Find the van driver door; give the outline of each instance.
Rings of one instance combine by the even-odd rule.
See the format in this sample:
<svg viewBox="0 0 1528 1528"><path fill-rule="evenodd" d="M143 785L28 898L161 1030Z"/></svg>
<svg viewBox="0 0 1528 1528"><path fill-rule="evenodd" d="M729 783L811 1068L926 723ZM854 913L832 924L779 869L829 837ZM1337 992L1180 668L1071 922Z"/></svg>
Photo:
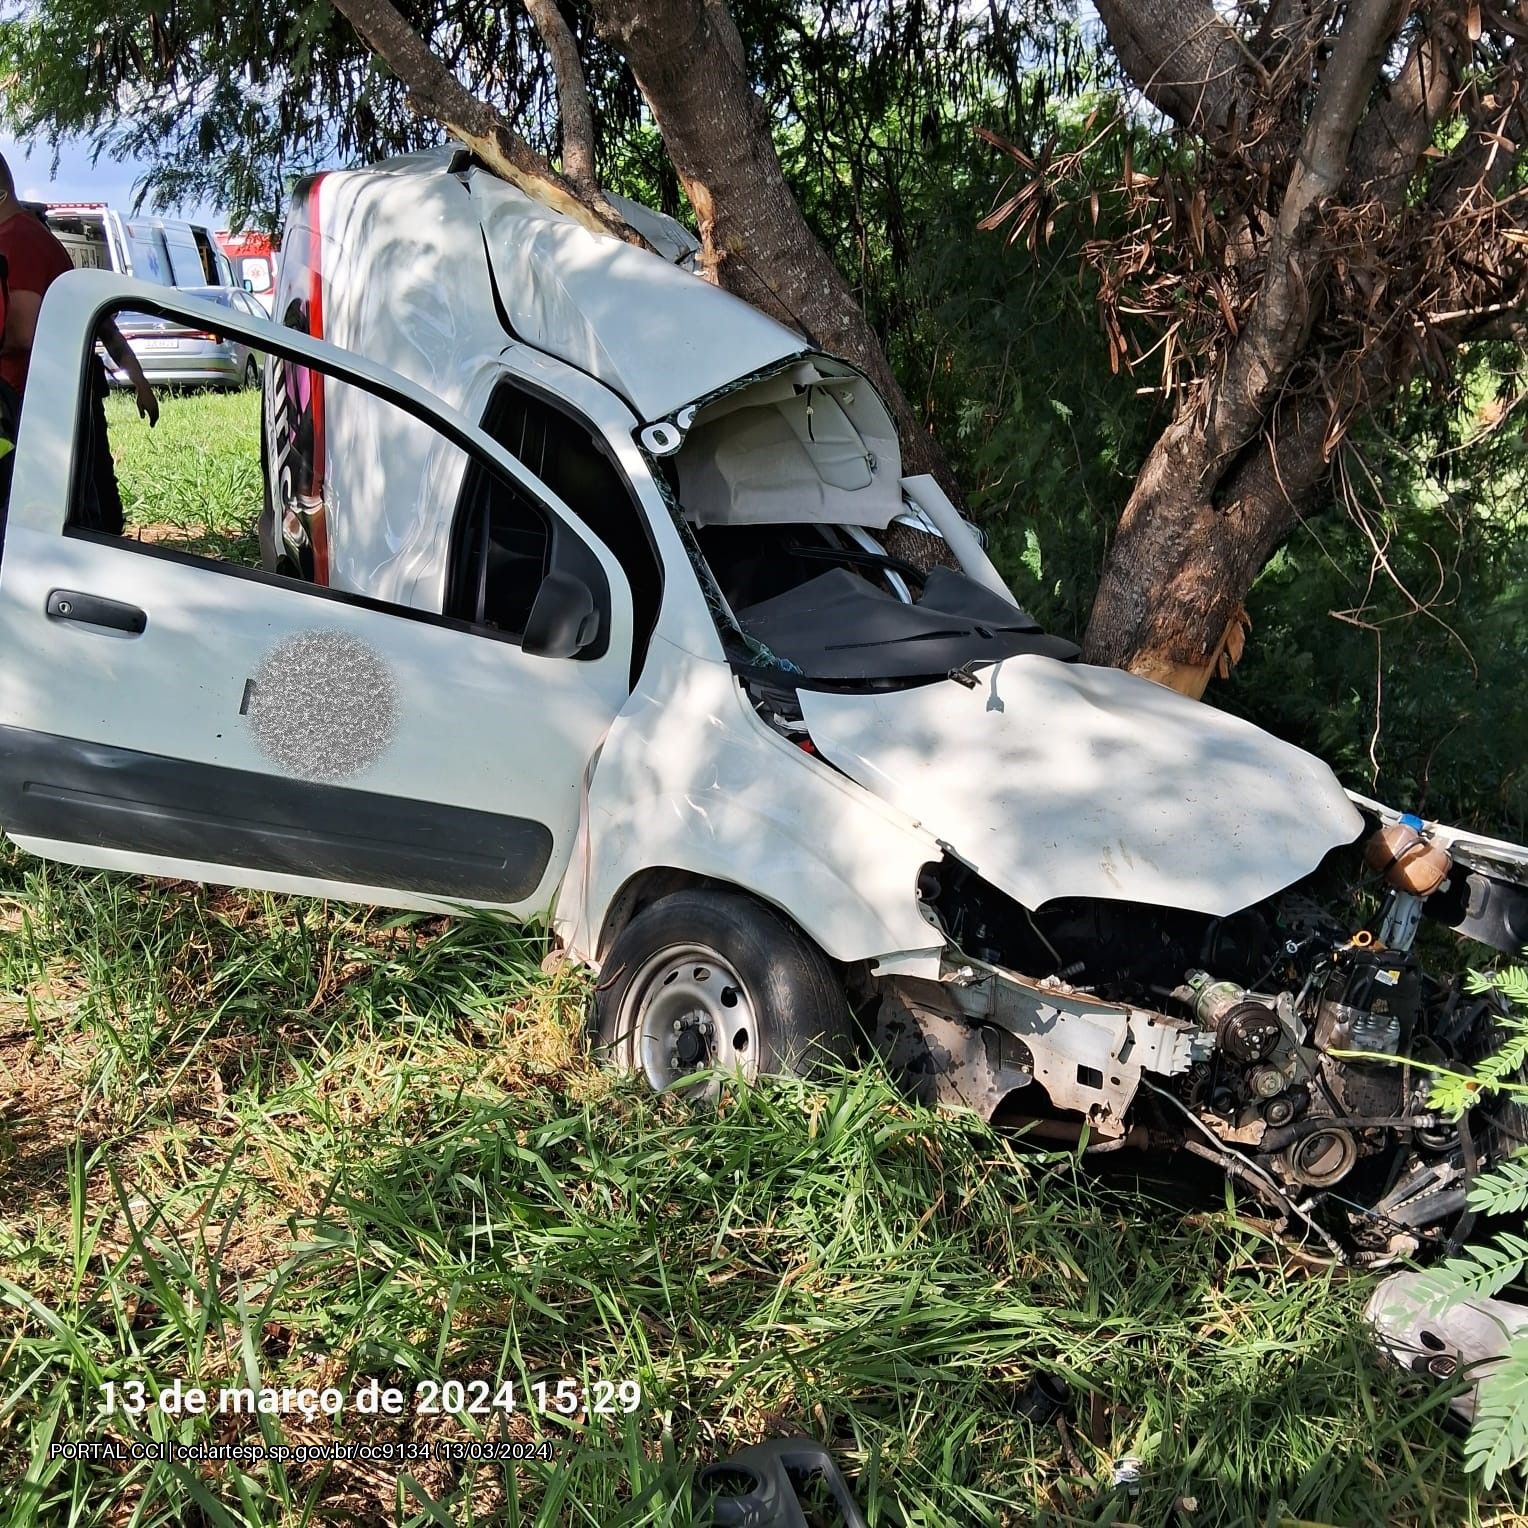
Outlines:
<svg viewBox="0 0 1528 1528"><path fill-rule="evenodd" d="M584 775L629 688L632 599L614 558L499 445L417 387L373 364L250 315L108 273L74 272L56 282L42 306L0 568L0 825L20 847L64 862L431 910L471 904L527 914L548 907L575 841ZM102 421L85 381L100 321L135 309L170 319L170 331L238 340L290 364L322 372L330 395L352 406L345 461L331 464L336 528L364 516L401 539L396 556L445 561L453 536L481 536L483 593L464 618L447 616L444 566L428 609L392 604L367 592L365 567L325 587L259 569L254 532L261 497L260 468L223 482L219 452L169 446L190 412L172 400L142 452L118 454L115 472L129 517L125 535L89 528L108 489L92 433ZM206 413L237 422L260 461L258 411L250 398L247 422L236 401L209 400ZM389 473L403 449L428 453L435 494L419 494L420 473ZM114 406L111 428L146 429Z"/></svg>

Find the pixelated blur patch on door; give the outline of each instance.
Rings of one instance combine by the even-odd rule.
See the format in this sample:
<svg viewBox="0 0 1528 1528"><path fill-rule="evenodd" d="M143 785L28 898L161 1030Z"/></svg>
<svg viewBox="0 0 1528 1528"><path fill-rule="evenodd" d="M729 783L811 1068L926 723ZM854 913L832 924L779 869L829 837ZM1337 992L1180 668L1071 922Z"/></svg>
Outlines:
<svg viewBox="0 0 1528 1528"><path fill-rule="evenodd" d="M257 746L264 755L302 779L334 782L352 777L372 765L388 748L396 730L398 710L395 681L384 660L364 643L342 632L308 631L287 638L269 651L245 691L243 711Z"/></svg>

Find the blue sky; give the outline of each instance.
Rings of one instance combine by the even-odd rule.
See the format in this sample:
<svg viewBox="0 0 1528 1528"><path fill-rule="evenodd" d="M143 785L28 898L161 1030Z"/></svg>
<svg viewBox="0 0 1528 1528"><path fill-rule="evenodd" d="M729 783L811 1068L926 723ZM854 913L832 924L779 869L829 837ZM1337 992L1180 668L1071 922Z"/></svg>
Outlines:
<svg viewBox="0 0 1528 1528"><path fill-rule="evenodd" d="M43 141L31 146L6 135L0 135L0 150L11 167L19 194L24 200L53 201L103 201L122 211L130 208L136 184L146 167L131 161L118 163L104 156L92 167L88 142L66 140L59 146L57 170L53 168L54 151ZM171 214L216 228L225 226L216 209L190 205Z"/></svg>

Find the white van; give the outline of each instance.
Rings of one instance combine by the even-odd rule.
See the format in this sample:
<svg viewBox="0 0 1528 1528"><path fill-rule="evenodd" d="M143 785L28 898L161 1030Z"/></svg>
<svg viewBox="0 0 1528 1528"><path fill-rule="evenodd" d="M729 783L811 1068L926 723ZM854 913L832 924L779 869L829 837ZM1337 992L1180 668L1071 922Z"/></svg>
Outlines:
<svg viewBox="0 0 1528 1528"><path fill-rule="evenodd" d="M108 270L163 285L192 287L236 285L230 264L208 229L202 226L146 214L129 216L116 212L104 203L44 203L44 219L69 252L76 268Z"/></svg>
<svg viewBox="0 0 1528 1528"><path fill-rule="evenodd" d="M1395 812L1344 790L1325 763L1243 721L1122 672L1090 667L1022 612L970 528L929 478L903 476L895 430L873 387L850 366L685 271L683 232L645 215L668 259L586 231L453 153L319 177L299 189L285 230L276 325L108 274L66 276L44 302L26 417L0 575L0 823L24 849L81 864L413 908L480 908L550 922L570 955L599 973L593 1023L605 1052L660 1087L713 1088L720 1073L790 1071L873 1044L914 1095L1002 1119L1036 1117L1096 1149L1179 1143L1216 1161L1285 1221L1362 1260L1383 1260L1446 1237L1475 1166L1511 1141L1485 1116L1468 1139L1428 1109L1425 1068L1496 1048L1496 1000L1424 965L1415 937L1422 914L1500 951L1528 944L1528 850ZM102 318L125 308L228 332L265 352L263 568L73 528L83 430L79 359ZM923 572L885 549L898 520L944 542L944 564Z"/></svg>

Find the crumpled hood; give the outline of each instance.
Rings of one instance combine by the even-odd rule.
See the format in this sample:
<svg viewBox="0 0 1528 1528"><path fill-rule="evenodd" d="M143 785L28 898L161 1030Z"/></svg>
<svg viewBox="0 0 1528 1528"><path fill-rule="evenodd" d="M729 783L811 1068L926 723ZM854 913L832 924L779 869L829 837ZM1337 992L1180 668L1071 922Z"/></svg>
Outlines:
<svg viewBox="0 0 1528 1528"><path fill-rule="evenodd" d="M1240 719L1122 671L1021 654L980 672L974 691L949 680L910 690L860 695L800 691L804 719L819 754L915 820L989 881L1031 909L1060 897L1100 897L1227 915L1274 894L1311 871L1328 851L1357 837L1365 822L1326 763Z"/></svg>

